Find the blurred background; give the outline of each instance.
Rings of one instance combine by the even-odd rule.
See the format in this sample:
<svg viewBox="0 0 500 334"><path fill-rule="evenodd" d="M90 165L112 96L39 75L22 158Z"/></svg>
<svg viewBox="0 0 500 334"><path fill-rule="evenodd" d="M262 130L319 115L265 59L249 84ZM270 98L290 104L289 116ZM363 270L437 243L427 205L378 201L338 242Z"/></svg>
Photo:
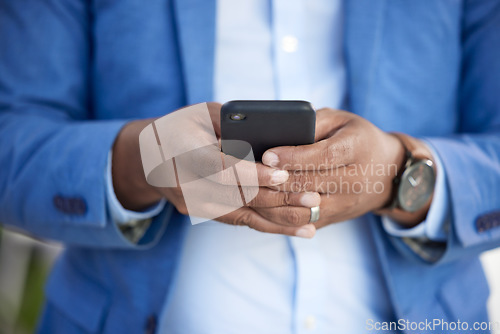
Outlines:
<svg viewBox="0 0 500 334"><path fill-rule="evenodd" d="M42 242L0 226L0 334L24 334L33 333L43 304L44 297L43 288L52 264L62 249L61 244Z"/></svg>
<svg viewBox="0 0 500 334"><path fill-rule="evenodd" d="M43 242L4 228L0 227L0 334L24 334L33 333L44 301L43 288L51 267L53 263L62 249L61 244ZM490 316L490 321L500 322L500 248L484 253L481 257L491 289L491 294L488 305ZM499 330L493 334L500 334Z"/></svg>

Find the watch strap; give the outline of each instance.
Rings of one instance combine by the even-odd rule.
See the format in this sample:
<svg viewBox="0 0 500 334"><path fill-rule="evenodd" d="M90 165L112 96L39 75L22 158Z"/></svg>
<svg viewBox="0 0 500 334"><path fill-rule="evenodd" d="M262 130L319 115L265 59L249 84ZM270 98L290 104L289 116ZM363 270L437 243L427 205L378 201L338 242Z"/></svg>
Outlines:
<svg viewBox="0 0 500 334"><path fill-rule="evenodd" d="M374 213L378 215L390 215L392 219L403 222L411 219L411 218L415 213L410 213L400 208L398 198L398 191L401 178L408 167L415 162L421 160L432 160L432 154L430 150L423 145L417 145L417 139L402 133L396 132L390 133L401 142L405 151L405 159L401 167L393 181L393 190L389 204L383 208L375 211ZM417 214L423 215L422 219L425 217L424 208L421 213L416 213ZM432 201L432 195L429 201Z"/></svg>
<svg viewBox="0 0 500 334"><path fill-rule="evenodd" d="M409 152L414 159L415 160L427 159L432 160L432 155L429 149L422 145L416 145L417 139L402 133L397 132L393 132L392 135L396 137L400 141L407 152Z"/></svg>

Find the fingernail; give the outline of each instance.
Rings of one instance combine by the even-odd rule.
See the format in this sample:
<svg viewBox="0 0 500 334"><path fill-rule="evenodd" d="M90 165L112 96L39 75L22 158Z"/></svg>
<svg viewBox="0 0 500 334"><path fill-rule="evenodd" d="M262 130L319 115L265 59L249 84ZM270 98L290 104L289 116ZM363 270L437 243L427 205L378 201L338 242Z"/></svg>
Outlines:
<svg viewBox="0 0 500 334"><path fill-rule="evenodd" d="M279 163L279 157L274 153L270 151L266 151L268 152L265 152L262 158L262 163L271 167L277 167Z"/></svg>
<svg viewBox="0 0 500 334"><path fill-rule="evenodd" d="M271 175L271 185L278 185L283 183L287 181L289 177L289 173L287 171L283 170L275 170Z"/></svg>
<svg viewBox="0 0 500 334"><path fill-rule="evenodd" d="M307 224L309 225L305 225L298 230L297 229L296 235L297 237L306 238L312 238L315 234L315 227L311 224Z"/></svg>
<svg viewBox="0 0 500 334"><path fill-rule="evenodd" d="M310 207L310 208L314 207L319 206L321 201L321 197L319 193L315 192L310 192L303 194L301 198L300 199L300 204L305 207Z"/></svg>

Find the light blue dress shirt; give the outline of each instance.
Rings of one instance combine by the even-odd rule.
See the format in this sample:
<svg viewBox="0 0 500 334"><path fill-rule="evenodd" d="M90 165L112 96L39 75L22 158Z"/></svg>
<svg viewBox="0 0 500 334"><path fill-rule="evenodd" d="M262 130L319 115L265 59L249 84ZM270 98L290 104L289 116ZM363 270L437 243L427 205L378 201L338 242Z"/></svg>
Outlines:
<svg viewBox="0 0 500 334"><path fill-rule="evenodd" d="M161 318L160 333L218 333L359 333L364 331L366 320L383 321L392 320L393 313L366 220L361 218L325 227L311 240L260 233L244 227L235 227L213 221L189 227L179 268L176 288ZM345 73L342 45L342 1L268 0L218 0L217 12L215 72L215 100L223 102L236 99L299 99L311 101L315 107L342 108L346 92ZM404 229L385 217L384 224L386 231L396 236L419 237L442 240L447 201L443 170L437 157L438 177L435 195L427 221L412 229ZM113 218L118 223L155 216L165 203L145 212L137 213L123 209L114 195L110 167L106 176L108 183L108 204Z"/></svg>

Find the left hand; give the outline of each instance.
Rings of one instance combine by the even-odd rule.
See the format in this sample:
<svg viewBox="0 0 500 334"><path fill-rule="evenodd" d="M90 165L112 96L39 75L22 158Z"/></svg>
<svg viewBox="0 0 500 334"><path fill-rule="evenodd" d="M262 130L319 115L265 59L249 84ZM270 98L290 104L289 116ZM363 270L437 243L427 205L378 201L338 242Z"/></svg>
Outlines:
<svg viewBox="0 0 500 334"><path fill-rule="evenodd" d="M294 192L315 191L321 193L320 220L313 224L319 228L335 222L339 222L358 217L366 213L380 209L389 203L392 193L392 182L404 160L404 147L397 138L381 130L371 123L361 117L349 112L324 108L317 112L316 133L315 143L310 145L271 148L262 157L263 164L276 168L290 171L290 176L287 182L274 188L280 191ZM258 212L269 220L275 221L286 218L294 225L308 222L310 218L310 209L302 207L282 207L280 208L256 208Z"/></svg>

